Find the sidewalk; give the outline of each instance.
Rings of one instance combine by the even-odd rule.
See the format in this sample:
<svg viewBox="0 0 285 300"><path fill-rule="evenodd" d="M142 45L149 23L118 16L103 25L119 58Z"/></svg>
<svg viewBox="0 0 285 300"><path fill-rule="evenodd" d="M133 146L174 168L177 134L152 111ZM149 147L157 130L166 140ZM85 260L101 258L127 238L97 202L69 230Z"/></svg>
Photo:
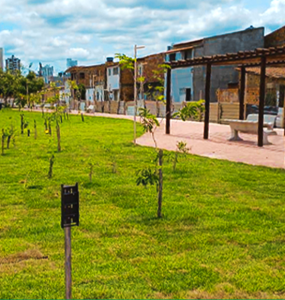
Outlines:
<svg viewBox="0 0 285 300"><path fill-rule="evenodd" d="M182 141L187 142L187 147L191 149L190 153L193 154L206 157L256 165L278 168L285 168L285 138L283 129L275 129L278 134L277 136L269 136L269 141L272 145L267 145L262 148L257 146L257 135L243 134L239 134L243 141L237 142L229 142L228 139L230 136L230 126L210 123L210 129L209 140L203 140L203 132L204 124L197 122L185 122L178 120L171 120L171 135L165 135L165 120L163 120L160 127L156 130L155 135L157 142L159 148L172 151L175 151L177 142ZM101 113L84 113L84 115L95 117L99 117L123 119L133 120L133 116ZM142 146L154 147L154 143L150 134L146 134L137 139L137 143ZM71 111L71 114L78 114L78 111ZM137 116L137 122L141 119Z"/></svg>

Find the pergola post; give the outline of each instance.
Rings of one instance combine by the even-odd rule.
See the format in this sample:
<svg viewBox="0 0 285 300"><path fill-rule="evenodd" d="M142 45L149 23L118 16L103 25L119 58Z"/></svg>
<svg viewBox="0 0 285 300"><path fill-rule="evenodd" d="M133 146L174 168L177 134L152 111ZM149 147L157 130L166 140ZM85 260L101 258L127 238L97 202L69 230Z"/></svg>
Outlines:
<svg viewBox="0 0 285 300"><path fill-rule="evenodd" d="M166 95L166 134L170 134L170 130L171 114L171 70L169 67L167 70L167 78Z"/></svg>
<svg viewBox="0 0 285 300"><path fill-rule="evenodd" d="M240 120L244 120L244 110L245 106L244 102L245 98L245 86L246 74L246 70L245 66L242 66L241 69L240 89L239 94L239 100L240 104L239 117Z"/></svg>
<svg viewBox="0 0 285 300"><path fill-rule="evenodd" d="M210 97L211 79L211 67L212 69L211 63L207 63L206 77L205 94L205 109L204 128L204 139L208 139L209 137L209 127L210 109Z"/></svg>
<svg viewBox="0 0 285 300"><path fill-rule="evenodd" d="M261 67L260 86L260 92L259 111L259 116L258 135L258 145L259 147L263 147L263 135L264 115L265 96L266 88L266 57L264 54L261 59Z"/></svg>

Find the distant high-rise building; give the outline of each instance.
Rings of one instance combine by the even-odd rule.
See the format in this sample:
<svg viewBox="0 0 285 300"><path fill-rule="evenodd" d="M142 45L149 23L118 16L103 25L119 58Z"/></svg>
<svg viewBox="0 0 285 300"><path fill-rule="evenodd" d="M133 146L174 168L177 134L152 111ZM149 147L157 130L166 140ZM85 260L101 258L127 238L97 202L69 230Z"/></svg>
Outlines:
<svg viewBox="0 0 285 300"><path fill-rule="evenodd" d="M3 58L4 53L3 48L0 48L0 69L3 70L4 69Z"/></svg>
<svg viewBox="0 0 285 300"><path fill-rule="evenodd" d="M68 58L67 61L67 68L74 67L72 66L77 66L78 65L78 61L77 60L73 60L70 58Z"/></svg>
<svg viewBox="0 0 285 300"><path fill-rule="evenodd" d="M11 56L13 57L6 59L6 70L13 71L11 72L18 70L20 70L21 66L21 60L17 58L13 55Z"/></svg>
<svg viewBox="0 0 285 300"><path fill-rule="evenodd" d="M54 67L49 65L47 65L43 67L42 67L40 63L40 72L39 72L44 79L44 81L47 85L51 80L52 82L54 71Z"/></svg>

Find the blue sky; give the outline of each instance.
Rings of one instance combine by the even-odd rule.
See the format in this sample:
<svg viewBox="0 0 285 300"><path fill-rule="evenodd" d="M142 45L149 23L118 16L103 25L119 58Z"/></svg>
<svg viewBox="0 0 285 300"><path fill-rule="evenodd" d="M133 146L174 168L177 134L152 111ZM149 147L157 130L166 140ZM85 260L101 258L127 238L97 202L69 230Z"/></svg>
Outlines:
<svg viewBox="0 0 285 300"><path fill-rule="evenodd" d="M256 27L264 26L267 33L285 25L285 0L208 0L204 1L194 0L84 0L13 0L13 6L10 0L1 0L0 17L0 47L4 48L6 58L13 54L20 58L24 66L28 66L30 62L34 63L33 68L37 71L39 63L53 65L57 72L66 69L66 58L72 58L78 60L81 65L90 65L104 62L107 57L119 52L132 55L134 44L142 44L147 47L139 52L141 56L166 50L167 46L174 43L244 29L252 25Z"/></svg>

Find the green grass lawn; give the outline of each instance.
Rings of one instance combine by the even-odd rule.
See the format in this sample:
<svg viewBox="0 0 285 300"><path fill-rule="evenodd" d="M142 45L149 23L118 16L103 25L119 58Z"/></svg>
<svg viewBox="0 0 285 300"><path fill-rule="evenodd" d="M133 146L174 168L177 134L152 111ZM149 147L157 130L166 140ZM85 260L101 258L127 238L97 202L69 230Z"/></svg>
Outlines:
<svg viewBox="0 0 285 300"><path fill-rule="evenodd" d="M281 170L246 165L188 155L178 163L176 172L172 171L171 163L164 162L164 176L163 219L156 219L157 200L155 187L145 188L136 186L136 171L145 166L155 157L154 149L132 146L133 126L131 121L86 116L84 124L79 116L72 116L61 125L62 153L56 153L56 136L45 135L43 120L40 113L23 112L32 130L34 119L38 125L38 138L18 135L13 146L0 157L0 298L43 299L65 298L64 276L64 232L60 227L61 215L60 184L80 184L80 226L72 229L73 298L221 298L285 298L285 171ZM20 132L20 112L0 111L0 129L14 124ZM50 155L55 154L54 175L52 179L47 178ZM93 182L89 183L89 158L95 162ZM114 161L117 173L112 173Z"/></svg>

